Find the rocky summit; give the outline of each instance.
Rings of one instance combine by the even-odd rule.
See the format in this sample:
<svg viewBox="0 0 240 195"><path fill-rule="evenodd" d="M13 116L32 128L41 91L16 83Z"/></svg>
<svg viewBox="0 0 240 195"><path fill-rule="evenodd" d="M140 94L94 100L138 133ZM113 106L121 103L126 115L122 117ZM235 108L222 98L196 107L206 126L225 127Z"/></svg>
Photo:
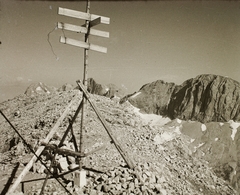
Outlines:
<svg viewBox="0 0 240 195"><path fill-rule="evenodd" d="M81 189L74 185L74 174L68 174L60 179L65 188L72 194L104 195L117 194L133 195L154 194L166 195L171 194L230 195L239 194L239 167L240 157L238 152L239 130L240 124L233 121L201 123L202 122L181 120L177 118L173 120L169 118L153 114L144 114L127 101L119 105L118 98L111 98L92 94L91 98L114 135L121 145L123 150L134 163L134 169L129 169L125 161L120 155L90 104L86 105L83 132L83 146L84 154L88 154L83 160L83 166L87 173L87 184ZM69 112L49 142L49 144L58 145L72 118L82 98L82 93L74 87L68 86L57 90L53 93L35 93L31 96L23 94L0 104L0 108L29 145L26 146L23 142L3 117L0 117L0 127L1 131L0 144L0 159L1 179L0 186L1 194L6 193L10 185L21 172L33 155L29 150L29 146L36 151L40 146L41 140L43 140L54 126L68 105L72 102ZM54 164L53 170L56 176L72 169L77 166L77 160L73 157L59 153L54 156ZM46 168L38 160L22 181L46 177ZM44 194L67 194L66 190L54 179L49 179L44 190ZM24 194L39 194L43 184L41 180L24 184ZM78 144L80 141L81 111L72 126ZM41 155L42 162L49 167L54 155L47 147ZM161 96L169 96L177 87L173 84L168 85L163 82L156 82L155 87L160 83L165 91ZM72 136L68 136L60 149L76 150ZM22 194L20 183L14 194ZM163 106L166 101L162 101Z"/></svg>
<svg viewBox="0 0 240 195"><path fill-rule="evenodd" d="M49 94L54 92L55 90L56 92L56 88L54 87L50 87L45 84L41 82L37 83L34 83L32 84L26 89L25 94L28 96L34 96L38 94Z"/></svg>
<svg viewBox="0 0 240 195"><path fill-rule="evenodd" d="M117 87L117 86L113 84L109 84L105 85L97 83L93 78L88 78L87 81L87 86L88 84L87 90L92 94L100 95L103 96L112 98L116 97L121 98L125 95L125 91L124 88L120 87Z"/></svg>
<svg viewBox="0 0 240 195"><path fill-rule="evenodd" d="M226 122L230 120L239 121L240 119L240 83L230 78L216 75L204 74L188 80L181 85L177 85L173 83L167 83L160 80L144 85L138 92L126 96L120 101L123 102L127 100L133 105L139 108L144 112L158 114L169 117L172 119L178 118L186 120L191 120L203 122L212 122L210 121Z"/></svg>

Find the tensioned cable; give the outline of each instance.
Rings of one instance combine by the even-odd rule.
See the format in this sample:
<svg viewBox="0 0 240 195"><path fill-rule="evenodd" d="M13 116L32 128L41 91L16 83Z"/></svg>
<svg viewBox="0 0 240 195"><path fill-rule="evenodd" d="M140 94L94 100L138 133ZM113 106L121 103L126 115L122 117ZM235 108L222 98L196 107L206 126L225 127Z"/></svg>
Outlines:
<svg viewBox="0 0 240 195"><path fill-rule="evenodd" d="M40 162L46 169L52 176L53 174L46 165L41 159L35 152L32 148L30 144L28 144L18 131L8 119L0 109L1 116L2 115L14 130L22 140L24 143L36 157ZM65 190L67 193L72 195L72 194L62 183L59 179L54 177L58 182Z"/></svg>
<svg viewBox="0 0 240 195"><path fill-rule="evenodd" d="M50 34L53 33L57 28L58 30L58 26L56 24L55 27L50 31L49 32L47 35L47 40L50 46L52 52L56 59L57 60L59 60L59 57L55 52L53 48L53 46L50 40ZM63 27L61 30L64 37L66 37Z"/></svg>

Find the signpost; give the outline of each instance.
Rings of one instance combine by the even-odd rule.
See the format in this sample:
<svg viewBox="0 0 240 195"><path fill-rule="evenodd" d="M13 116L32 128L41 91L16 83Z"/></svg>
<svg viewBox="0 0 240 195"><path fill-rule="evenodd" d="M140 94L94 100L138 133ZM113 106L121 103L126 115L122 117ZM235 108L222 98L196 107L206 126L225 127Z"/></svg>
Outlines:
<svg viewBox="0 0 240 195"><path fill-rule="evenodd" d="M61 36L60 38L60 42L65 44L69 44L70 45L79 47L89 50L89 49L95 51L101 52L103 53L107 53L107 48L92 44L85 42L79 41L74 39L68 38Z"/></svg>
<svg viewBox="0 0 240 195"><path fill-rule="evenodd" d="M36 152L33 152L35 155L29 162L17 179L11 187L8 192L9 195L13 193L16 188L36 160L38 157L40 160L40 156L45 147L52 150L55 154L58 153L70 156L78 157L79 169L78 166L72 170L56 175L49 171L45 179L40 195L44 192L44 188L48 179L51 178L55 178L65 189L67 193L71 194L62 183L57 179L60 177L71 172L75 171L74 185L79 187L83 187L86 183L86 172L82 169L83 165L81 159L82 158L95 152L101 149L101 147L86 154L83 150L83 137L84 115L84 109L85 105L88 101L94 110L113 143L120 154L125 161L129 168L133 169L135 165L132 160L128 157L127 153L123 150L121 145L118 141L114 136L110 128L107 124L105 120L101 115L96 106L92 100L87 90L87 79L88 57L88 51L91 50L104 53L107 53L107 48L89 43L89 35L100 36L100 37L109 38L109 33L104 31L93 29L91 28L99 24L109 24L111 19L98 15L90 14L90 0L87 0L86 12L87 13L68 9L60 7L58 13L65 16L72 17L85 20L85 24L80 26L59 22L58 23L58 28L84 34L85 36L85 42L61 36L60 41L62 43L84 48L84 63L83 84L79 81L77 81L79 88L83 93L82 100L77 109L72 119L69 123L69 125L58 146L53 145L48 143L53 134L57 129L61 122L66 116L72 104L72 101L65 111L58 120L53 129L49 133L42 144ZM80 137L79 150L77 147L77 143L73 132L72 125L80 111L82 110L81 118L80 131ZM73 151L64 149L60 149L65 140L67 136L67 134L71 131L76 151ZM51 165L55 162L54 154ZM47 169L49 168L42 162ZM26 182L34 181L35 180L25 181ZM51 173L52 177L49 177Z"/></svg>
<svg viewBox="0 0 240 195"><path fill-rule="evenodd" d="M74 25L72 24L58 23L58 28L75 32L79 32L85 34L85 40L84 42L77 40L61 36L60 38L60 42L66 44L79 47L84 48L84 64L83 83L87 89L87 79L88 57L88 51L91 50L104 53L107 53L107 48L89 43L89 35L94 35L107 38L109 37L109 33L104 31L97 30L91 29L93 27L99 24L110 24L110 18L92 14L90 14L90 0L87 0L86 12L77 11L69 9L59 7L58 14L66 16L85 20L85 24L81 26ZM75 172L74 184L82 188L86 183L86 172L82 168L82 162L81 158L78 158L79 166L79 171ZM87 102L83 92L82 101L83 101L81 117L80 136L79 152L83 154L83 137L84 115L84 109Z"/></svg>
<svg viewBox="0 0 240 195"><path fill-rule="evenodd" d="M72 17L85 20L90 21L92 21L96 19L97 18L101 17L101 20L103 24L110 24L110 18L89 13L90 12L90 1L88 0L87 5L88 3L86 13L85 12L77 11L69 9L59 7L59 11L58 14L61 15ZM88 6L89 8L89 12L88 11Z"/></svg>
<svg viewBox="0 0 240 195"><path fill-rule="evenodd" d="M79 33L87 34L88 33L88 29L86 27L80 26L75 25L71 24L58 22L58 25L57 25L59 29L67 30ZM93 29L90 29L89 31L89 35L100 36L100 37L109 38L109 32Z"/></svg>

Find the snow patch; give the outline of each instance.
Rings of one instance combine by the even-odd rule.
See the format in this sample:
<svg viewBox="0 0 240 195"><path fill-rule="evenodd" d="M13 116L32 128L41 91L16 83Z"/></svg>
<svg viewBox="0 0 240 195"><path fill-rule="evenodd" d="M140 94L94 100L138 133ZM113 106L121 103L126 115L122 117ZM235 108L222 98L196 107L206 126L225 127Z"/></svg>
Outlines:
<svg viewBox="0 0 240 195"><path fill-rule="evenodd" d="M160 126L164 125L170 121L171 121L171 119L160 116L162 115L150 114L146 114L140 113L140 109L137 108L133 106L132 105L134 113L138 115L142 119L144 123L146 123L150 125L160 125Z"/></svg>
<svg viewBox="0 0 240 195"><path fill-rule="evenodd" d="M160 144L164 144L162 143L170 141L174 139L180 134L181 134L180 129L180 127L174 127L176 128L172 131L164 131L163 133L159 134L157 134L154 138L154 142L156 145Z"/></svg>
<svg viewBox="0 0 240 195"><path fill-rule="evenodd" d="M138 92L136 93L129 98L134 98L141 94L141 92Z"/></svg>
<svg viewBox="0 0 240 195"><path fill-rule="evenodd" d="M42 91L42 89L39 85L36 89L36 91Z"/></svg>
<svg viewBox="0 0 240 195"><path fill-rule="evenodd" d="M220 121L219 125L222 126L225 124L221 122Z"/></svg>
<svg viewBox="0 0 240 195"><path fill-rule="evenodd" d="M232 132L231 137L233 141L237 132L237 130L240 125L240 123L239 122L235 122L232 120L231 120L227 123L229 123L231 128L232 128Z"/></svg>
<svg viewBox="0 0 240 195"><path fill-rule="evenodd" d="M207 129L206 125L204 124L202 124L201 127L202 131L206 131Z"/></svg>
<svg viewBox="0 0 240 195"><path fill-rule="evenodd" d="M173 140L174 138L173 134L169 132L164 132L161 134L157 134L154 138L154 142L156 145L160 144L164 144L162 143Z"/></svg>
<svg viewBox="0 0 240 195"><path fill-rule="evenodd" d="M177 123L181 124L182 120L178 119L177 118Z"/></svg>
<svg viewBox="0 0 240 195"><path fill-rule="evenodd" d="M175 129L175 131L177 134L181 134L180 127L178 125Z"/></svg>
<svg viewBox="0 0 240 195"><path fill-rule="evenodd" d="M198 148L204 145L206 143L201 143L196 147Z"/></svg>
<svg viewBox="0 0 240 195"><path fill-rule="evenodd" d="M191 143L195 141L195 139L191 139L190 141Z"/></svg>

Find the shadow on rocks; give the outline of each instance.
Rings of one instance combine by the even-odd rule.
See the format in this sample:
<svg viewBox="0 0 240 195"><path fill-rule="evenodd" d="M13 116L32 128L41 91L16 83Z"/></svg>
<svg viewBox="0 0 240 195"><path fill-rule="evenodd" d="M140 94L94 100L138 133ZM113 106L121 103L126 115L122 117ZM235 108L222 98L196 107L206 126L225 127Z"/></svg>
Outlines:
<svg viewBox="0 0 240 195"><path fill-rule="evenodd" d="M19 161L14 168L12 172L10 177L5 185L5 186L0 195L5 195L9 189L10 185L11 185L13 180L20 165Z"/></svg>

